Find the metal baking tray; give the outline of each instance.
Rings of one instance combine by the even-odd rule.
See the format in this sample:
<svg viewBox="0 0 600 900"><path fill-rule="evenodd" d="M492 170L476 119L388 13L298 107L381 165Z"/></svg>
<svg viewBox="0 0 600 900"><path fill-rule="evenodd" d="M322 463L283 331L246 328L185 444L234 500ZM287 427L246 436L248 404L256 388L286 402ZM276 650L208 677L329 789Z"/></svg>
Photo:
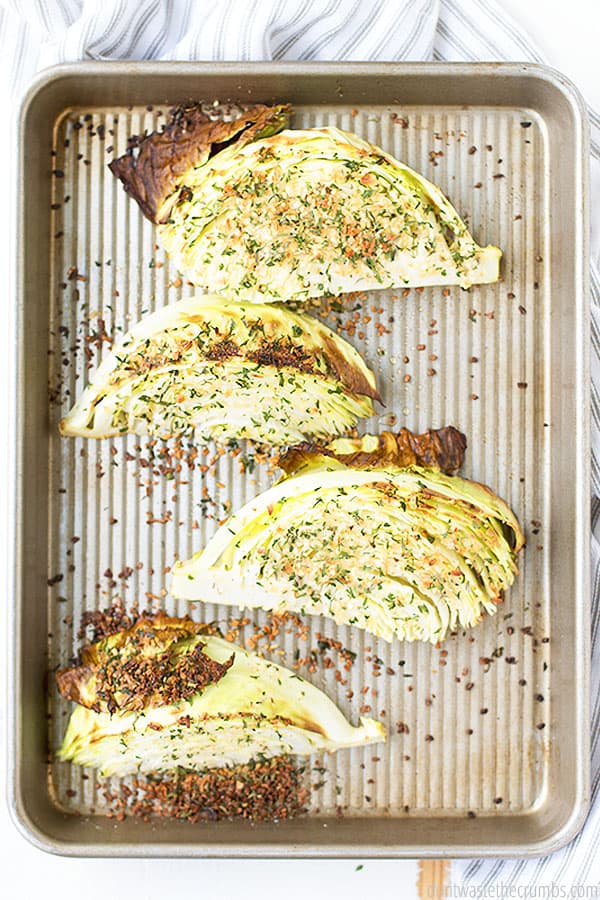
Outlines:
<svg viewBox="0 0 600 900"><path fill-rule="evenodd" d="M84 63L49 69L37 78L22 104L19 145L18 410L16 544L10 766L14 817L31 841L48 851L77 855L186 856L440 856L547 854L573 837L583 824L588 800L588 354L585 112L577 92L560 74L539 66L515 64ZM117 334L143 312L192 293L156 245L156 235L107 169L107 161L125 148L127 137L164 121L169 105L185 99L293 102L295 126L334 124L356 131L430 177L446 191L481 243L494 242L504 249L503 282L482 288L375 293L351 299L352 340L377 372L386 405L364 429L390 428L390 414L414 430L457 424L470 442L463 473L491 486L514 507L528 535L519 578L497 613L470 633L453 635L441 648L378 641L368 635L310 617L308 642L283 630L268 651L288 665L317 645L316 632L337 638L357 656L344 686L322 664L302 673L324 689L355 722L364 703L389 726L387 746L342 752L327 760L307 818L253 826L241 821L200 824L108 820L94 774L53 761L70 709L57 695L47 674L74 654L81 610L105 606L116 597L185 614L189 608L166 597L166 566L197 549L213 530L228 500L235 509L272 479L263 465L242 476L238 460L222 455L208 474L183 466L178 489L158 471L161 445L137 450L135 438L97 442L59 439L56 423L108 347L103 333ZM226 620L233 611L195 606L194 617ZM374 678L373 660L379 659L395 673Z"/></svg>

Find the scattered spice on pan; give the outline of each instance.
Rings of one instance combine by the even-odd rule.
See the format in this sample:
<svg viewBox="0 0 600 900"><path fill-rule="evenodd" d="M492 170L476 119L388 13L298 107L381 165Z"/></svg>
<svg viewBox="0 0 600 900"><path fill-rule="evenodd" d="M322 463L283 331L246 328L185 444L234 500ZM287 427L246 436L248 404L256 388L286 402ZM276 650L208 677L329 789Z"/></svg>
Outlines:
<svg viewBox="0 0 600 900"><path fill-rule="evenodd" d="M273 821L291 818L305 814L310 794L303 777L305 770L288 757L277 757L268 760L227 768L218 768L199 773L157 776L134 780L132 788L123 784L118 792L105 791L104 796L110 807L109 816L121 821L129 815L149 822L154 817L183 819L193 824L204 821L210 822L239 818L255 821Z"/></svg>
<svg viewBox="0 0 600 900"><path fill-rule="evenodd" d="M325 668L332 668L336 666L332 656L328 655L328 651L332 651L339 655L344 671L349 672L356 660L356 653L344 647L341 641L321 635L318 631L315 636L317 641L318 651L322 658L322 663Z"/></svg>
<svg viewBox="0 0 600 900"><path fill-rule="evenodd" d="M136 464L138 469L136 473L139 487L143 488L146 496L151 496L153 487L161 485L163 479L171 480L175 493L179 486L189 482L180 475L197 471L203 476L214 476L221 458L227 456L238 461L240 473L252 474L257 463L266 465L268 475L275 471L278 455L277 450L248 442L245 449L235 441L229 441L226 445L200 446L189 439L177 438L165 440L156 439L149 440L144 444L136 444L124 454L126 462ZM209 495L207 486L203 485L198 503L202 518L220 520L216 511L219 501Z"/></svg>
<svg viewBox="0 0 600 900"><path fill-rule="evenodd" d="M88 279L86 275L81 274L78 270L77 266L72 266L68 268L66 275L68 281L79 281L86 282Z"/></svg>
<svg viewBox="0 0 600 900"><path fill-rule="evenodd" d="M84 640L95 643L101 639L117 633L122 630L128 630L137 622L140 617L139 609L134 605L127 611L120 600L103 610L90 610L84 611L81 617L80 626L77 636L80 641Z"/></svg>
<svg viewBox="0 0 600 900"><path fill-rule="evenodd" d="M261 625L257 624L253 625L254 633L247 638L245 642L248 647L252 650L259 650L262 641L266 641L266 650L272 650L274 647L273 642L284 628L289 633L296 629L296 637L300 639L307 636L307 629L300 617L293 613L284 612L273 614L266 623Z"/></svg>

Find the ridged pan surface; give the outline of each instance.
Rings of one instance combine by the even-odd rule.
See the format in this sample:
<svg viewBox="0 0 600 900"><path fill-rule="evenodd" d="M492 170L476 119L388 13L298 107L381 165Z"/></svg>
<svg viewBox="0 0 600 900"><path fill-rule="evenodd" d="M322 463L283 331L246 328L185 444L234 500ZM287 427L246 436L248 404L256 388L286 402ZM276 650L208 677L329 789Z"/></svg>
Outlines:
<svg viewBox="0 0 600 900"><path fill-rule="evenodd" d="M417 431L453 423L469 437L464 475L490 485L516 512L528 537L517 580L496 613L470 632L454 634L439 647L383 641L322 619L306 617L303 630L291 622L258 648L301 673L328 693L354 723L362 713L380 718L388 726L388 744L311 760L311 815L352 817L503 816L532 810L547 786L552 696L549 685L551 632L547 596L549 562L546 434L544 413L547 318L548 192L544 177L547 150L543 122L519 108L349 107L294 108L294 127L333 125L358 133L429 177L446 192L480 244L493 243L504 249L503 281L487 287L372 292L334 304L325 320L351 341L376 371L384 402L364 431L405 426ZM47 213L52 234L50 392L50 552L48 600L50 670L65 664L78 648L77 629L83 610L105 607L116 600L218 622L229 632L236 609L178 603L168 597L169 567L204 545L220 520L271 483L274 476L261 461L240 470L247 448L238 455L200 450L196 459L187 440L179 452L174 444L131 437L94 442L59 438L57 426L114 340L145 313L193 293L158 246L157 234L106 168L109 160L126 149L128 136L152 130L165 121L167 108L72 108L55 124L53 210ZM84 815L104 812L106 783L79 767L52 761L49 775L53 797L63 810ZM71 705L49 690L50 748L59 747ZM348 671L339 656L318 646L323 636L337 640L356 657ZM251 611L239 639L251 638L270 617Z"/></svg>

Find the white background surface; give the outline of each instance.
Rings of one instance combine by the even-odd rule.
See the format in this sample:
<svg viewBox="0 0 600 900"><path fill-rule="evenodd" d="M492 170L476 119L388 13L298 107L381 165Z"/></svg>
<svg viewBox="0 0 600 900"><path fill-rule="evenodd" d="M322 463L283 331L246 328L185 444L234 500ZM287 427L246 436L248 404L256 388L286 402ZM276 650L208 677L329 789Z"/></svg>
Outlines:
<svg viewBox="0 0 600 900"><path fill-rule="evenodd" d="M213 900L238 896L244 900L280 895L283 900L312 897L342 897L346 900L379 896L391 900L416 897L417 864L412 861L371 861L358 859L345 861L125 860L77 860L52 857L30 846L16 830L3 800L0 804L0 851L2 895L11 899L42 897L46 900L67 900L75 894L83 900L130 900L178 897L193 898L204 895ZM551 64L572 78L590 103L600 110L600 3L596 0L501 0L501 4L527 31ZM6 571L12 564L12 541L7 527L6 491L0 491L0 517L7 539L0 548L0 571ZM0 271L5 272L10 268L10 218L5 208L0 227ZM596 870L589 873L590 884L600 880L600 860ZM0 468L6 472L6 447L0 449ZM4 749L4 704L0 703L0 724ZM5 765L0 773L2 793L5 797ZM0 155L0 171L7 171Z"/></svg>

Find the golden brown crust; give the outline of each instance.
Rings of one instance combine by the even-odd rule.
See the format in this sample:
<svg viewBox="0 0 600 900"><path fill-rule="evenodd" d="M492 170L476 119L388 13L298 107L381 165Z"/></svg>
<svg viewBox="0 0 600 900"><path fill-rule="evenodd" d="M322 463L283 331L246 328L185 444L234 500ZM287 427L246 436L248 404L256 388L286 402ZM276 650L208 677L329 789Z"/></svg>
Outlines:
<svg viewBox="0 0 600 900"><path fill-rule="evenodd" d="M140 710L148 706L170 704L189 697L223 677L233 662L233 655L222 664L204 654L202 642L193 640L206 628L187 618L170 618L162 611L153 616L145 616L137 620L131 628L122 630L94 644L84 647L81 653L81 665L59 671L56 675L58 689L62 696L95 711Z"/></svg>
<svg viewBox="0 0 600 900"><path fill-rule="evenodd" d="M465 435L452 426L439 429L431 429L422 434L415 434L403 427L398 433L384 432L378 436L367 435L363 438L342 439L327 445L302 444L291 448L279 459L279 466L288 474L293 473L312 456L318 455L335 459L350 467L364 469L375 468L420 466L438 469L447 474L455 474L462 465L467 444Z"/></svg>
<svg viewBox="0 0 600 900"><path fill-rule="evenodd" d="M198 103L176 107L164 129L140 138L131 138L127 153L108 164L111 170L122 182L127 193L137 202L145 216L156 224L164 224L177 197L178 190L187 190L182 180L190 169L205 162L224 145L236 139L248 143L267 127L272 134L286 126L289 111L289 106L269 106L258 104L248 109L235 121L212 121L202 110Z"/></svg>
<svg viewBox="0 0 600 900"><path fill-rule="evenodd" d="M59 692L65 699L70 700L84 706L88 705L87 699L83 693L85 688L89 683L93 675L93 667L82 665L58 671L55 676L56 681Z"/></svg>
<svg viewBox="0 0 600 900"><path fill-rule="evenodd" d="M346 390L356 394L364 395L382 403L382 399L375 385L370 382L363 371L349 362L340 351L334 342L328 338L323 339L323 350L330 367Z"/></svg>
<svg viewBox="0 0 600 900"><path fill-rule="evenodd" d="M381 401L380 395L361 368L345 357L333 340L324 335L318 348L313 343L298 343L288 336L277 336L277 331L271 331L268 336L264 334L264 325L258 319L248 325L252 337L241 346L231 338L217 332L211 342L207 341L202 355L209 361L222 362L238 357L248 360L262 366L272 366L278 369L290 369L318 376L324 374L317 356L322 357L328 375L335 377L348 392L369 397ZM170 347L168 351L150 351L146 345L129 357L123 367L124 374L138 376L166 366L176 366L192 345L193 341L181 341L178 346Z"/></svg>

